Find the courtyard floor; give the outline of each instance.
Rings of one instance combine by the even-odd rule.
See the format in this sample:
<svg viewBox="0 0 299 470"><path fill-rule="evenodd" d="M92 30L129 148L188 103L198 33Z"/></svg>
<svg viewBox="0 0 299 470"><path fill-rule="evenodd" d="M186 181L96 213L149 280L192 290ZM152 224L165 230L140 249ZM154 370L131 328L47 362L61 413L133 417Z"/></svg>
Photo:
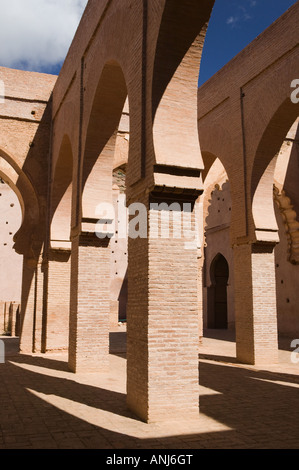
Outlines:
<svg viewBox="0 0 299 470"><path fill-rule="evenodd" d="M105 374L73 374L68 371L66 354L18 355L18 340L14 338L3 338L6 345L6 364L0 364L0 449L261 449L299 449L299 365L291 362L290 340L280 340L279 365L260 368L238 364L235 359L235 343L230 332L210 330L205 333L199 356L200 378L199 384L200 412L198 420L190 422L174 422L162 424L144 424L128 411L126 405L126 362L125 349L126 333L123 326L111 333L110 372Z"/></svg>

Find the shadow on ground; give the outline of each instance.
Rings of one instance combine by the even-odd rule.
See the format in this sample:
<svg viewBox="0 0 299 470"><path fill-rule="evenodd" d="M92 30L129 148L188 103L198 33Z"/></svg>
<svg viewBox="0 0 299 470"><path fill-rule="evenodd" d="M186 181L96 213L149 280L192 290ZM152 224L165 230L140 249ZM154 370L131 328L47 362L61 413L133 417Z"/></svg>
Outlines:
<svg viewBox="0 0 299 470"><path fill-rule="evenodd" d="M288 373L258 370L237 364L227 364L200 358L199 370L200 398L199 432L188 432L188 426L184 432L163 437L163 426L159 428L148 425L147 430L148 438L144 438L144 425L127 410L125 394L101 387L79 382L76 376L71 374L66 378L54 376L56 370L65 371L65 363L48 358L18 355L12 351L17 346L6 339L7 348L10 352L6 364L0 366L1 387L0 392L1 405L0 410L0 448L50 448L135 449L195 449L278 448L299 448L299 375ZM91 416L101 410L108 412L108 421L99 420L97 424L88 422L87 415L77 412L83 405ZM46 401L46 397L54 397L63 403L67 402L63 409ZM125 427L125 432L121 432L117 426L111 431L111 423L117 422L118 418ZM221 424L218 431L211 431L211 421ZM43 367L46 371L32 370L31 366Z"/></svg>

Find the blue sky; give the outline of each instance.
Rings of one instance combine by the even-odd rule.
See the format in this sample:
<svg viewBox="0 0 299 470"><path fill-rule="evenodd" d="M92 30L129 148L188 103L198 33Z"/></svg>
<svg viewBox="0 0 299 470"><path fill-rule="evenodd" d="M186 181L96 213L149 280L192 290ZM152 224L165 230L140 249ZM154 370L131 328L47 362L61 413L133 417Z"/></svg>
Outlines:
<svg viewBox="0 0 299 470"><path fill-rule="evenodd" d="M290 7L295 4L298 0L216 0L208 30L203 55L199 80L199 86L207 80L222 67L228 62L286 11Z"/></svg>
<svg viewBox="0 0 299 470"><path fill-rule="evenodd" d="M0 66L47 73L58 74L67 52L87 2L87 0L2 0L1 4L0 27ZM291 6L298 0L216 0L209 27L204 50L199 82L202 84L239 52Z"/></svg>

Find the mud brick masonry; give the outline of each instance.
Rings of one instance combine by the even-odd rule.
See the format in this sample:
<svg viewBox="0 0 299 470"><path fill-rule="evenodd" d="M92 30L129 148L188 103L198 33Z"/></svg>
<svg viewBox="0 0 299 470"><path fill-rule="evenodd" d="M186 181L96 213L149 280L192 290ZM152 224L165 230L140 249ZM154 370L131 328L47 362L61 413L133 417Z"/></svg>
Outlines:
<svg viewBox="0 0 299 470"><path fill-rule="evenodd" d="M236 328L237 361L256 365L276 362L278 325L282 333L299 332L299 313L293 306L298 300L298 237L299 223L298 172L294 163L298 157L298 104L291 101L291 82L298 77L298 39L299 7L298 2L228 64L198 90L198 74L205 37L214 0L89 0L59 76L55 76L0 68L0 78L5 84L5 101L0 106L0 176L17 195L22 211L20 227L14 236L14 250L23 256L22 286L19 329L21 353L68 350L70 371L104 373L109 367L109 328L121 318L127 320L127 404L132 411L146 422L198 417L198 357L203 326ZM147 238L122 240L96 237L97 205L104 202L116 205L125 195L127 207L134 203L143 203L147 210ZM197 225L200 235L196 244L187 247L188 238L155 238L150 235L154 227L165 231L164 202L191 205L193 224ZM291 293L282 306L279 302L286 296L278 276L282 276ZM292 170L286 173L278 163L281 154ZM178 218L172 217L171 232L178 229Z"/></svg>

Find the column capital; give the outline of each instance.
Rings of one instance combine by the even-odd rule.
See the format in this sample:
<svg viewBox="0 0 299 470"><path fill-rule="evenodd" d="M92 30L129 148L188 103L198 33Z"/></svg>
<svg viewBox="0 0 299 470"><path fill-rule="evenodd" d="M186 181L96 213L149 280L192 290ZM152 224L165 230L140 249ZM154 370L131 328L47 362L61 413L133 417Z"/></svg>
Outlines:
<svg viewBox="0 0 299 470"><path fill-rule="evenodd" d="M274 230L255 230L255 238L248 237L237 237L232 243L233 247L237 246L248 245L264 247L272 247L272 250L280 242L279 238L278 231Z"/></svg>
<svg viewBox="0 0 299 470"><path fill-rule="evenodd" d="M184 203L184 202L188 203L189 202L194 203L203 192L201 189L180 187L171 186L163 185L155 185L151 191L149 192L149 196L150 202L160 201L169 202L179 202Z"/></svg>

